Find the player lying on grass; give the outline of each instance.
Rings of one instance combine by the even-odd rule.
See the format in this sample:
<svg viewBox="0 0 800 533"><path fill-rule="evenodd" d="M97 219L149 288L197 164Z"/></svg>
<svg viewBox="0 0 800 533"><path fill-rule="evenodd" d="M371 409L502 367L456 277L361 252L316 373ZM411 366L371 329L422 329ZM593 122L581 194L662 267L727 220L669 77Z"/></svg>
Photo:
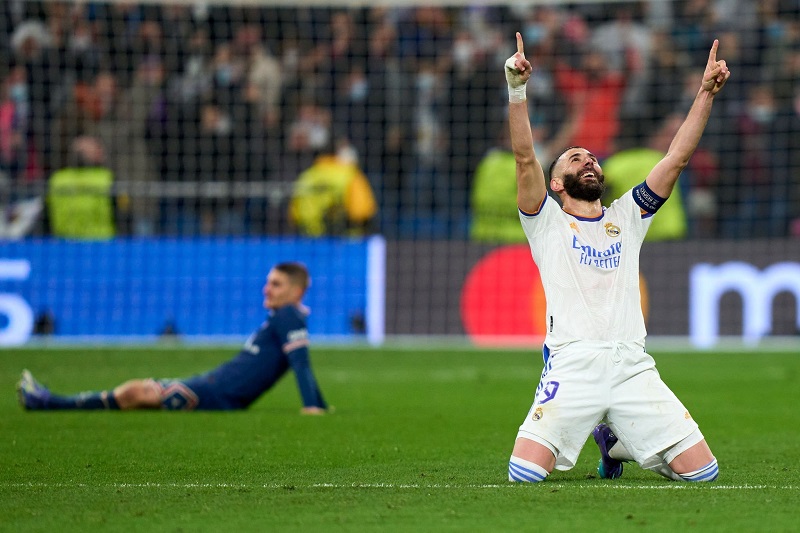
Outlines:
<svg viewBox="0 0 800 533"><path fill-rule="evenodd" d="M323 414L328 410L310 365L305 308L300 304L310 282L308 273L303 264L288 262L275 265L268 274L263 290L264 306L269 312L268 319L247 341L238 355L209 372L186 379L137 379L125 382L111 391L87 392L71 396L61 396L54 394L35 380L29 371L25 370L18 385L19 402L27 410L109 409L228 410L245 409L278 381L290 367L294 372L303 402L302 414Z"/></svg>
<svg viewBox="0 0 800 533"><path fill-rule="evenodd" d="M509 90L509 116L512 144L516 162L519 217L543 281L547 304L547 332L543 349L545 364L532 407L520 427L509 464L509 480L523 482L543 481L552 471L572 469L588 434L592 433L602 453L598 471L602 478L620 477L624 461L634 460L642 467L674 480L711 481L718 477L718 464L693 418L658 375L653 358L645 352L645 326L640 303L639 276L639 251L653 216L669 196L679 176L699 143L716 96L730 76L725 61L717 60L718 41L714 41L696 98L665 156L645 179L605 210L600 199L604 189L604 177L596 156L583 147L567 148L550 166L550 188L561 199L561 208L547 193L544 171L534 152L525 91L533 67L525 57L521 35L517 33L517 52L504 64Z"/></svg>

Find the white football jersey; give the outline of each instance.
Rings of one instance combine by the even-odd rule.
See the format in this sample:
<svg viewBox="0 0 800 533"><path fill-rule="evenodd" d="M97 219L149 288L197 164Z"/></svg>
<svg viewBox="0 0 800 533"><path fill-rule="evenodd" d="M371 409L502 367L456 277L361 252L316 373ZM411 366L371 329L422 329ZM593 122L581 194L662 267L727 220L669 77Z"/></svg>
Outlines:
<svg viewBox="0 0 800 533"><path fill-rule="evenodd" d="M643 211L635 202L632 193L628 192L614 202L598 218L584 218L571 215L561 209L553 197L546 197L538 213L532 215L520 212L520 218L531 249L532 256L540 272L547 304L545 344L552 350L567 343L584 340L644 343L646 332L641 305L639 282L639 254L641 246L653 216Z"/></svg>

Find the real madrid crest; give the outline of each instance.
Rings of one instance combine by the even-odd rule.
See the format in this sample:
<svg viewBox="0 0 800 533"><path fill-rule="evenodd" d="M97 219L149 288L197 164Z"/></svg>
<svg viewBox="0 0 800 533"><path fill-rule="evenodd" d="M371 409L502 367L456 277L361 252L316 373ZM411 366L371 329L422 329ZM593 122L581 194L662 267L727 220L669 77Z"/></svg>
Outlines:
<svg viewBox="0 0 800 533"><path fill-rule="evenodd" d="M541 419L543 414L543 411L541 407L537 407L533 413L532 416L532 420L537 421Z"/></svg>
<svg viewBox="0 0 800 533"><path fill-rule="evenodd" d="M620 228L612 223L609 222L604 225L606 233L609 237L617 237L619 236L621 232Z"/></svg>

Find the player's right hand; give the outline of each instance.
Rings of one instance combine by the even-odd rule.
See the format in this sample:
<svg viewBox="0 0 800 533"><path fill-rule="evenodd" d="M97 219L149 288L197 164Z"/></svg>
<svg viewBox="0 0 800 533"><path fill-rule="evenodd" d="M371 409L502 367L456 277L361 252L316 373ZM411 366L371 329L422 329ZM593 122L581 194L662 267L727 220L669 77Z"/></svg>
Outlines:
<svg viewBox="0 0 800 533"><path fill-rule="evenodd" d="M712 45L701 85L702 89L714 95L720 91L727 81L731 74L728 68L725 60L717 60L717 53L719 41L715 39Z"/></svg>
<svg viewBox="0 0 800 533"><path fill-rule="evenodd" d="M516 88L526 84L532 73L532 67L529 61L525 58L524 47L521 34L517 31L516 35L517 47L517 52L505 61L505 73L508 84L511 88Z"/></svg>
<svg viewBox="0 0 800 533"><path fill-rule="evenodd" d="M301 408L301 414L305 415L318 416L327 414L333 412L333 408L326 409L320 407L310 406Z"/></svg>

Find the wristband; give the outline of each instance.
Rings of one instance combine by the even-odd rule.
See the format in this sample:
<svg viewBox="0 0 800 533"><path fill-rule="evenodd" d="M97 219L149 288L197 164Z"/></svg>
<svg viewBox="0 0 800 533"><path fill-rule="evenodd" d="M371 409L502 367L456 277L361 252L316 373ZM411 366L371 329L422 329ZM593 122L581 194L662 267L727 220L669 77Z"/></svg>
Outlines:
<svg viewBox="0 0 800 533"><path fill-rule="evenodd" d="M513 56L506 60L505 65L505 73L508 85L509 102L514 103L523 102L527 100L526 86L527 82L522 82L519 72L514 65L515 65L515 57Z"/></svg>
<svg viewBox="0 0 800 533"><path fill-rule="evenodd" d="M521 86L513 87L509 84L508 86L509 100L510 103L514 103L525 102L527 99L527 95L526 84L522 84Z"/></svg>

